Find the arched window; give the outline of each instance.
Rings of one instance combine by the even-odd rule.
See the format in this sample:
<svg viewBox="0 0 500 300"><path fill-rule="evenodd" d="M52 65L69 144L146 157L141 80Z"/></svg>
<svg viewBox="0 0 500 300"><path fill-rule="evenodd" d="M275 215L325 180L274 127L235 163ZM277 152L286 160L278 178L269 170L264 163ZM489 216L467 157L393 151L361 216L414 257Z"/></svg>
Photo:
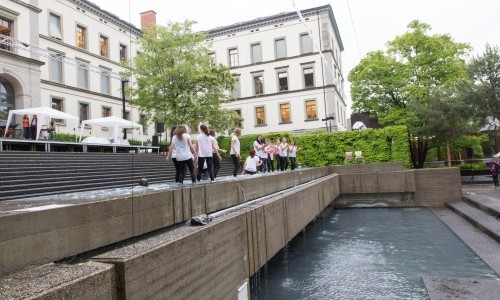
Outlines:
<svg viewBox="0 0 500 300"><path fill-rule="evenodd" d="M14 109L15 103L15 95L14 90L11 84L4 78L0 76L0 120L6 120L8 116L8 113L10 109Z"/></svg>

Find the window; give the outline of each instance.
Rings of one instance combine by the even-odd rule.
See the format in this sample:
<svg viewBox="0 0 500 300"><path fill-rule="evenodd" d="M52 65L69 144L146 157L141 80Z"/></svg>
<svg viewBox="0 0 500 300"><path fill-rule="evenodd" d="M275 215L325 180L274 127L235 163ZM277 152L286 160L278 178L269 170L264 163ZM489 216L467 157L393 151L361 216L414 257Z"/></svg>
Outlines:
<svg viewBox="0 0 500 300"><path fill-rule="evenodd" d="M52 51L50 55L50 80L54 82L62 83L63 81L63 65L62 61L64 57L64 55L60 53L54 52Z"/></svg>
<svg viewBox="0 0 500 300"><path fill-rule="evenodd" d="M89 85L89 73L87 68L89 63L81 61L77 61L77 86L78 88L87 89L89 88L88 83Z"/></svg>
<svg viewBox="0 0 500 300"><path fill-rule="evenodd" d="M306 34L301 34L300 36L301 54L309 53L313 52L313 45L311 37L310 38L309 34L305 33Z"/></svg>
<svg viewBox="0 0 500 300"><path fill-rule="evenodd" d="M258 75L253 77L254 85L254 89L255 95L262 95L264 92L263 79L263 75Z"/></svg>
<svg viewBox="0 0 500 300"><path fill-rule="evenodd" d="M216 57L215 52L212 52L208 54L211 60L211 64L214 65L216 64Z"/></svg>
<svg viewBox="0 0 500 300"><path fill-rule="evenodd" d="M262 48L260 43L256 43L258 44L252 44L251 47L251 59L252 63L255 63L262 62Z"/></svg>
<svg viewBox="0 0 500 300"><path fill-rule="evenodd" d="M304 84L305 88L314 87L314 72L312 67L308 67L310 68L304 68L303 70L304 80Z"/></svg>
<svg viewBox="0 0 500 300"><path fill-rule="evenodd" d="M76 46L79 48L86 49L86 28L80 25L77 25L76 30Z"/></svg>
<svg viewBox="0 0 500 300"><path fill-rule="evenodd" d="M235 78L235 86L232 92L231 93L231 97L235 99L241 97L240 92L240 82L239 78Z"/></svg>
<svg viewBox="0 0 500 300"><path fill-rule="evenodd" d="M316 100L308 100L305 102L306 110L306 120L315 120L317 119L317 115Z"/></svg>
<svg viewBox="0 0 500 300"><path fill-rule="evenodd" d="M288 75L286 71L284 72L279 72L278 75L278 79L279 91L288 91Z"/></svg>
<svg viewBox="0 0 500 300"><path fill-rule="evenodd" d="M88 103L84 103L80 102L79 105L79 121L81 122L89 119L89 105Z"/></svg>
<svg viewBox="0 0 500 300"><path fill-rule="evenodd" d="M229 67L234 67L239 65L238 56L238 52L237 48L233 48L228 50L229 56Z"/></svg>
<svg viewBox="0 0 500 300"><path fill-rule="evenodd" d="M239 128L243 128L243 123L242 123L243 121L242 116L241 109L238 109L234 110L238 115L240 119L239 123L238 121L238 126Z"/></svg>
<svg viewBox="0 0 500 300"><path fill-rule="evenodd" d="M0 17L0 34L5 35L3 36L13 37L12 27L13 23L13 22L1 16ZM11 47L8 45L0 44L0 49L11 51ZM1 38L0 41L2 40Z"/></svg>
<svg viewBox="0 0 500 300"><path fill-rule="evenodd" d="M51 108L59 111L63 111L63 99L61 98L52 97L51 100ZM62 119L55 119L55 122L58 123L64 123L64 120Z"/></svg>
<svg viewBox="0 0 500 300"><path fill-rule="evenodd" d="M125 61L127 58L127 46L122 44L120 44L119 50L120 48L119 55L120 61Z"/></svg>
<svg viewBox="0 0 500 300"><path fill-rule="evenodd" d="M100 82L101 84L101 93L109 95L110 93L110 81L109 72L111 72L111 69L101 68Z"/></svg>
<svg viewBox="0 0 500 300"><path fill-rule="evenodd" d="M62 40L61 20L61 17L52 13L49 13L49 33L52 38L55 38L59 40Z"/></svg>
<svg viewBox="0 0 500 300"><path fill-rule="evenodd" d="M286 43L284 38L280 38L275 40L275 55L276 59L282 58L286 58L287 56L286 47Z"/></svg>
<svg viewBox="0 0 500 300"><path fill-rule="evenodd" d="M290 111L290 104L288 103L284 103L280 104L280 123L289 123L291 122Z"/></svg>
<svg viewBox="0 0 500 300"><path fill-rule="evenodd" d="M108 38L102 35L100 35L99 38L99 45L100 55L104 57L108 57Z"/></svg>
<svg viewBox="0 0 500 300"><path fill-rule="evenodd" d="M140 123L143 127L142 133L144 134L148 134L148 128L146 120L146 115L142 114L140 114L139 119L139 125Z"/></svg>
<svg viewBox="0 0 500 300"><path fill-rule="evenodd" d="M130 120L130 111L125 111L124 119L127 120L131 121Z"/></svg>
<svg viewBox="0 0 500 300"><path fill-rule="evenodd" d="M265 112L264 106L260 106L255 108L256 116L256 124L257 126L262 125L266 125Z"/></svg>
<svg viewBox="0 0 500 300"><path fill-rule="evenodd" d="M102 117L110 117L111 115L111 109L112 108L103 106L102 109Z"/></svg>

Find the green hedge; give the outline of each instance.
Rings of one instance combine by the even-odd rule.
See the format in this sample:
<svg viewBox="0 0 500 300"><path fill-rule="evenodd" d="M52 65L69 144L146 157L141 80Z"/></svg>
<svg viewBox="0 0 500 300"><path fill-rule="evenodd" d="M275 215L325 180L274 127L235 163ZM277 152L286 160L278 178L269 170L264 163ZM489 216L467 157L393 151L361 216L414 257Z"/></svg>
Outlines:
<svg viewBox="0 0 500 300"><path fill-rule="evenodd" d="M270 138L273 142L278 137L286 137L288 142L293 138L300 149L296 161L306 167L323 166L333 164L345 164L345 152L352 151L363 151L363 163L396 162L402 162L406 168L410 166L408 142L408 132L406 126L393 126L380 129L369 129L361 131L351 131L328 133L330 132L316 132L297 135L293 135L287 132L270 133L262 135L266 138ZM253 148L253 143L258 135L247 135L240 137L242 160L244 161L248 155L249 150ZM223 149L229 150L231 137L223 136L218 137L219 147ZM229 156L229 152L225 156Z"/></svg>

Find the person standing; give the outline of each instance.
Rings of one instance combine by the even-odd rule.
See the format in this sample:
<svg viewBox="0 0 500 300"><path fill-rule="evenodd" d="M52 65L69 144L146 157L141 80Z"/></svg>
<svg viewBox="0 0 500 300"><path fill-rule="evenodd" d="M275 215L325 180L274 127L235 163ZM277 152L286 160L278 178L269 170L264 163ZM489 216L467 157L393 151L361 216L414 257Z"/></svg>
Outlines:
<svg viewBox="0 0 500 300"><path fill-rule="evenodd" d="M287 170L288 166L288 145L284 136L280 145L280 147L279 145L281 152L280 151L281 167L281 171L283 171Z"/></svg>
<svg viewBox="0 0 500 300"><path fill-rule="evenodd" d="M172 139L172 140L166 159L168 160L171 156L174 148L176 152L176 158L178 166L179 174L179 183L183 183L186 173L186 167L189 169L191 177L192 182L195 183L196 181L194 170L193 156L196 160L196 152L191 142L190 136L186 132L185 126L178 126L175 130L175 134Z"/></svg>
<svg viewBox="0 0 500 300"><path fill-rule="evenodd" d="M292 140L288 150L289 150L289 157L291 168L291 170L295 170L296 166L297 166L296 162L296 158L297 152L301 149L297 147L294 140Z"/></svg>
<svg viewBox="0 0 500 300"><path fill-rule="evenodd" d="M38 121L37 119L37 115L33 115L30 125L30 131L31 139L35 140L37 135L37 125Z"/></svg>
<svg viewBox="0 0 500 300"><path fill-rule="evenodd" d="M257 170L259 166L263 163L256 155L255 149L251 149L247 158L244 164L243 170L242 174L246 174L253 175L257 173Z"/></svg>
<svg viewBox="0 0 500 300"><path fill-rule="evenodd" d="M220 152L225 153L228 151L219 148L217 140L215 137L216 136L216 132L214 129L210 129L209 134L210 132L210 136L213 141L214 146L217 151L214 151L213 154L213 164L214 174L214 178L217 178L218 171L220 170L220 163L222 159L220 155Z"/></svg>
<svg viewBox="0 0 500 300"><path fill-rule="evenodd" d="M197 139L196 148L198 156L198 161L197 180L199 181L201 180L204 164L206 162L209 175L211 181L214 181L213 158L213 153L218 153L217 149L214 147L213 138L210 136L208 128L206 125L202 124L200 127L200 134Z"/></svg>
<svg viewBox="0 0 500 300"><path fill-rule="evenodd" d="M494 182L495 189L498 189L500 186L499 182L500 166L500 159L498 159L494 162L493 162L490 169L492 173L493 182Z"/></svg>
<svg viewBox="0 0 500 300"><path fill-rule="evenodd" d="M261 161L262 159L262 153L261 153L263 148L262 143L262 137L260 134L256 139L253 144L253 148L255 152L255 154ZM263 164L260 164L261 168L260 166L257 171L261 171L262 165Z"/></svg>
<svg viewBox="0 0 500 300"><path fill-rule="evenodd" d="M275 144L274 143L274 147L275 153L274 151L276 158L275 158L277 165L277 166L276 170L279 171L281 170L281 158L280 142L279 138L277 138Z"/></svg>
<svg viewBox="0 0 500 300"><path fill-rule="evenodd" d="M231 142L231 146L230 155L234 165L233 176L236 177L239 169L240 163L240 142L238 137L241 135L241 130L240 128L236 128L232 137Z"/></svg>
<svg viewBox="0 0 500 300"><path fill-rule="evenodd" d="M270 143L270 141L269 139L265 139L265 145L264 152L266 153L267 157L267 171L270 172L274 172L274 151L275 153L274 145Z"/></svg>
<svg viewBox="0 0 500 300"><path fill-rule="evenodd" d="M174 165L175 171L175 182L178 183L179 183L180 168L179 168L176 157L176 150L174 147L171 153L171 158ZM179 126L173 126L170 132L171 141L170 142L171 146L173 143L173 139L174 137L177 133L177 127Z"/></svg>
<svg viewBox="0 0 500 300"><path fill-rule="evenodd" d="M29 118L27 114L25 114L22 119L23 127L23 138L26 139L30 139L30 122Z"/></svg>

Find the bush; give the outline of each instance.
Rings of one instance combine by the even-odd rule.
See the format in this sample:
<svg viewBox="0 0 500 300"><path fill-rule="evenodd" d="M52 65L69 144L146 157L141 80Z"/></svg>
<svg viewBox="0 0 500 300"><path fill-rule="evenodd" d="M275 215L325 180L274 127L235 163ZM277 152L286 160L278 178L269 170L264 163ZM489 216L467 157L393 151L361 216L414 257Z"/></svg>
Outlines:
<svg viewBox="0 0 500 300"><path fill-rule="evenodd" d="M77 142L78 140L78 136L74 134L58 133L54 135L54 140L58 141L71 142ZM82 136L82 140L86 138L85 136Z"/></svg>
<svg viewBox="0 0 500 300"><path fill-rule="evenodd" d="M298 135L293 135L287 132L270 133L262 135L274 142L277 137L286 137L288 142L294 138L297 146L300 150L297 155L297 162L306 167L313 167L324 166L332 164L344 164L345 152L362 151L365 163L395 162L402 162L406 167L410 167L408 140L408 132L406 126L393 126L380 129L369 129L361 131L331 132L317 132ZM249 150L253 148L253 143L258 135L248 135L240 137L242 160L243 162L248 155ZM223 136L218 136L219 148L230 150L231 137ZM229 151L225 156L229 157Z"/></svg>

